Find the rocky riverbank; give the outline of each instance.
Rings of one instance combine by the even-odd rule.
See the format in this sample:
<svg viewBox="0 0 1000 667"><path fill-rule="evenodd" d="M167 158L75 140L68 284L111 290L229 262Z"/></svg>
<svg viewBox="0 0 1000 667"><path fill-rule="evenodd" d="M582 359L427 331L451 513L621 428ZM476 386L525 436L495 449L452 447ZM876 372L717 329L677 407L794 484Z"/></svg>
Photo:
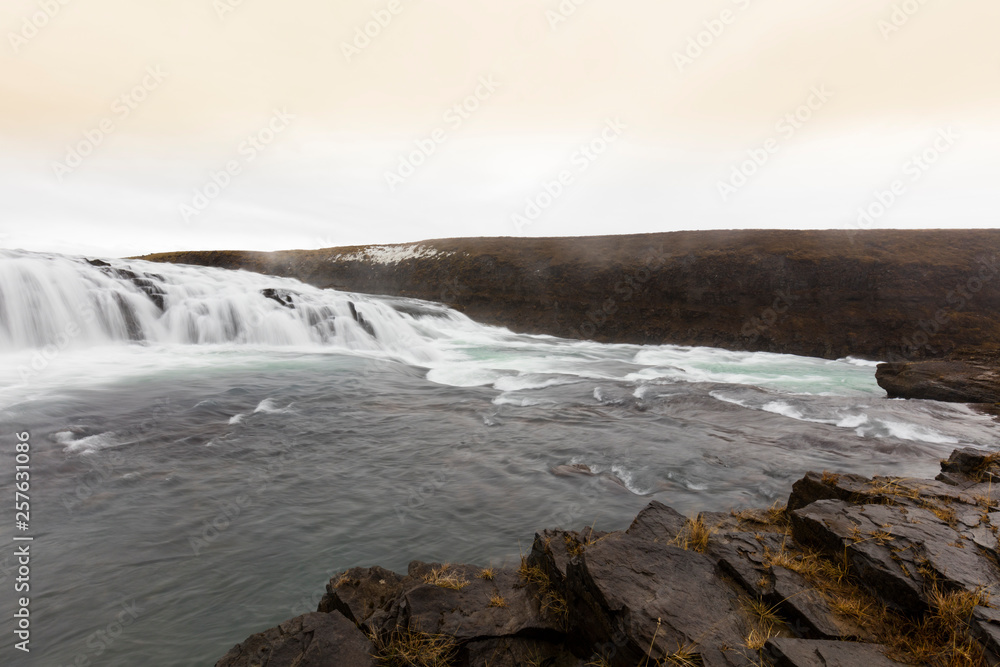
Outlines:
<svg viewBox="0 0 1000 667"><path fill-rule="evenodd" d="M931 397L924 384L910 382L903 365L937 358L960 362L976 359L995 369L1000 350L1000 230L813 231L745 230L566 238L485 238L430 240L418 243L262 253L233 251L180 252L149 255L142 259L248 270L296 278L322 288L420 298L445 303L481 322L509 327L516 331L624 343L697 345L834 358L854 356L898 364L880 373L890 394L907 397ZM948 370L948 384L959 388L957 392L935 391L933 395L967 399L961 370L955 365ZM976 401L1000 402L997 383L976 381Z"/></svg>
<svg viewBox="0 0 1000 667"><path fill-rule="evenodd" d="M218 662L216 667L365 665L494 667L540 665L559 667L665 665L812 667L817 665L878 667L899 664L1000 665L1000 612L993 605L1000 590L1000 492L993 487L1000 470L998 455L969 449L954 451L935 481L811 473L794 484L787 506L685 517L659 502L651 502L625 530L615 532L544 530L516 569L414 562L404 576L378 567L352 569L332 577L318 610L246 639Z"/></svg>

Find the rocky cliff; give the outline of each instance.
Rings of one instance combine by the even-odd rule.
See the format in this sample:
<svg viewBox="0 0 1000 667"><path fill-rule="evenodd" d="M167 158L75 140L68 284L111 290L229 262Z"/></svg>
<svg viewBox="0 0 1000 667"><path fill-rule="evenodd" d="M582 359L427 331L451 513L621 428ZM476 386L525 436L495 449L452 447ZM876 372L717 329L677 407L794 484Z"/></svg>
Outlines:
<svg viewBox="0 0 1000 667"><path fill-rule="evenodd" d="M322 665L453 667L697 665L742 667L887 666L903 664L987 666L1000 663L1000 613L994 604L1000 589L998 455L969 449L954 451L935 481L809 473L794 485L787 506L685 517L654 501L625 530L612 532L544 530L516 569L413 562L404 576L378 567L355 568L333 576L318 610L248 638L219 661L216 667L318 667Z"/></svg>
<svg viewBox="0 0 1000 667"><path fill-rule="evenodd" d="M431 240L418 243L262 253L234 251L179 252L150 255L142 259L223 267L293 277L320 287L377 294L400 295L442 302L481 322L505 326L517 331L610 342L695 345L837 358L850 355L896 363L880 374L895 395L931 398L942 393L923 394L926 384L909 382L908 364L927 359L978 360L993 369L1000 352L1000 230L763 231L745 230L565 238L482 238ZM1000 384L986 381L991 391L980 396L990 402L1000 401Z"/></svg>

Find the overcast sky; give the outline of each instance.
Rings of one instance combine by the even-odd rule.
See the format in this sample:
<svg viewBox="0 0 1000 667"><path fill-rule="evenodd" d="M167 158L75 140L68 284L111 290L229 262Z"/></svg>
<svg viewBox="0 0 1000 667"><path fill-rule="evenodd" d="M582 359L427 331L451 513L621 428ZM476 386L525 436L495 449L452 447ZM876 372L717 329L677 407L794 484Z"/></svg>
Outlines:
<svg viewBox="0 0 1000 667"><path fill-rule="evenodd" d="M347 3L310 0L4 0L0 19L0 246L113 256L187 248L274 249L408 241L453 236L572 235L747 227L848 228L996 226L1000 144L1000 5L993 0L950 2L882 0L632 0L366 0Z"/></svg>

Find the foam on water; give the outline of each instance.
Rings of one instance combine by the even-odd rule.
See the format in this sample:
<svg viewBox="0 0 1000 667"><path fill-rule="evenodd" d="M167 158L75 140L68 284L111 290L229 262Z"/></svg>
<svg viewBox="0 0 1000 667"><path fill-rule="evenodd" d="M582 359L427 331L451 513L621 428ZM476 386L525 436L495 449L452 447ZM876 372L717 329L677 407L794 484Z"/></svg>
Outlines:
<svg viewBox="0 0 1000 667"><path fill-rule="evenodd" d="M108 432L77 438L73 432L69 431L62 431L55 434L55 438L57 442L65 446L65 451L72 453L81 454L92 453L104 449L115 447L120 444L115 437L114 433Z"/></svg>
<svg viewBox="0 0 1000 667"><path fill-rule="evenodd" d="M291 412L291 404L283 408L278 407L274 399L270 398L266 398L259 403L253 412L258 413L265 412L263 413L282 414Z"/></svg>

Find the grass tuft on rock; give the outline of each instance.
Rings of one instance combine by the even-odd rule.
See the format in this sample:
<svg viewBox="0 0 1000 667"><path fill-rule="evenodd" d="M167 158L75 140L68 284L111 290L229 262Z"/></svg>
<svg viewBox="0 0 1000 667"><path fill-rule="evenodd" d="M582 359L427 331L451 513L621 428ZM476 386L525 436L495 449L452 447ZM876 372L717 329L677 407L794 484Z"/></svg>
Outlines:
<svg viewBox="0 0 1000 667"><path fill-rule="evenodd" d="M500 593L495 593L491 595L489 602L487 606L493 608L507 608L507 603L505 599Z"/></svg>
<svg viewBox="0 0 1000 667"><path fill-rule="evenodd" d="M862 587L854 577L845 559L832 559L820 552L794 546L786 546L779 552L765 551L765 560L769 565L785 567L804 576L826 600L832 610L846 620L860 627L875 641L888 647L891 658L909 664L929 665L933 667L986 667L988 663L981 647L969 634L969 620L976 606L989 606L989 596L984 590L941 592L934 583L928 592L930 607L920 618L911 618L891 610Z"/></svg>
<svg viewBox="0 0 1000 667"><path fill-rule="evenodd" d="M432 571L423 578L424 582L444 588L455 590L460 590L467 586L470 582L457 572L452 571L448 563L437 568L432 569Z"/></svg>
<svg viewBox="0 0 1000 667"><path fill-rule="evenodd" d="M673 542L677 545L686 550L691 550L703 553L707 550L712 534L716 533L715 528L709 527L700 514L697 518L688 520L681 532L676 536Z"/></svg>
<svg viewBox="0 0 1000 667"><path fill-rule="evenodd" d="M569 614L569 606L567 600L553 586L546 572L539 567L530 565L527 558L522 555L518 573L523 585L532 585L537 588L540 607L543 612L549 612L554 616L564 625L568 622Z"/></svg>
<svg viewBox="0 0 1000 667"><path fill-rule="evenodd" d="M457 652L457 647L452 638L442 635L434 635L406 630L397 630L386 637L376 634L370 635L374 650L373 657L377 659L381 667L450 667Z"/></svg>

